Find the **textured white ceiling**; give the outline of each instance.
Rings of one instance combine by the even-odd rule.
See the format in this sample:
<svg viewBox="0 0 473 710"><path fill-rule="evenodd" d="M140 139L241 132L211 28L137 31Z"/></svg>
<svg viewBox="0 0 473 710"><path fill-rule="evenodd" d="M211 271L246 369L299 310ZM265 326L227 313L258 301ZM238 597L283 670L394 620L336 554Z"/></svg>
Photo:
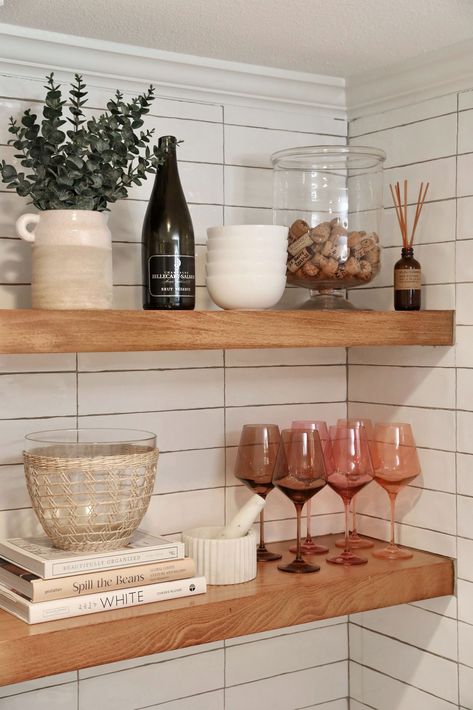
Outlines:
<svg viewBox="0 0 473 710"><path fill-rule="evenodd" d="M347 76L387 66L473 37L473 0L4 0L4 6L0 8L0 22L113 41L194 55L336 76Z"/></svg>

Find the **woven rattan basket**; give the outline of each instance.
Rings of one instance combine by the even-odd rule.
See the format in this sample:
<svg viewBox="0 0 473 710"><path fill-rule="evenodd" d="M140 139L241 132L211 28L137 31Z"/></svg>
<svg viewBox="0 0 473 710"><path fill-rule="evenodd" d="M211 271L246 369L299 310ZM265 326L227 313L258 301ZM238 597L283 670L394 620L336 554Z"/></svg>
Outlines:
<svg viewBox="0 0 473 710"><path fill-rule="evenodd" d="M148 507L154 486L159 450L147 442L127 443L116 442L108 443L67 442L35 446L24 453L26 481L33 507L46 534L57 548L75 551L101 551L117 549L125 546L140 523Z"/></svg>

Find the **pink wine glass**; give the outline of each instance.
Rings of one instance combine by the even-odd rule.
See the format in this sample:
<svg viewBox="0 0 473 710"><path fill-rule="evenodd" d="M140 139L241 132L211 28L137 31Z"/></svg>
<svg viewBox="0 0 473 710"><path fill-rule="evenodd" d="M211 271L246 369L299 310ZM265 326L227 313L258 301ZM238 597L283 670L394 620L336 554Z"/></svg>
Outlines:
<svg viewBox="0 0 473 710"><path fill-rule="evenodd" d="M272 479L280 441L279 426L272 424L247 424L242 428L234 471L234 475L253 491L265 499L274 487ZM281 559L282 554L272 552L266 548L264 537L264 507L260 514L260 540L257 549L257 560L267 562Z"/></svg>
<svg viewBox="0 0 473 710"><path fill-rule="evenodd" d="M301 429L314 430L318 432L321 441L322 449L325 459L326 469L329 469L330 455L329 456L330 442L328 428L326 422L321 420L297 420L292 422L292 429ZM301 545L302 552L309 555L324 554L328 552L329 548L314 542L311 533L311 514L312 500L308 499L306 506L306 536ZM290 552L297 552L296 547L291 547Z"/></svg>
<svg viewBox="0 0 473 710"><path fill-rule="evenodd" d="M356 555L352 550L349 532L349 508L352 498L366 485L372 481L374 473L365 428L344 423L330 427L330 437L332 448L333 463L334 467L332 472L327 474L328 485L342 498L345 510L345 544L344 551L331 558L327 558L327 562L334 564L353 565L358 565L366 563L367 559Z"/></svg>
<svg viewBox="0 0 473 710"><path fill-rule="evenodd" d="M351 503L352 513L352 525L350 533L350 542L351 548L362 549L372 548L375 545L372 541L362 537L358 534L356 520L356 496L354 496ZM366 418L359 419L338 419L336 424L342 426L346 423L355 426L363 426L365 429L372 458L372 462L374 458L373 443L373 425L371 420ZM341 548L345 548L345 538L336 540L335 545Z"/></svg>
<svg viewBox="0 0 473 710"><path fill-rule="evenodd" d="M303 505L326 485L326 477L325 462L318 432L314 430L292 429L286 429L281 432L281 439L274 471L273 482L295 505L297 517L297 541L296 558L288 564L278 565L279 570L292 573L309 573L318 571L320 567L307 563L303 558L301 552L301 516Z"/></svg>
<svg viewBox="0 0 473 710"><path fill-rule="evenodd" d="M394 527L396 498L400 490L421 473L421 469L414 437L410 425L405 423L394 423L390 424L375 424L374 439L377 456L374 480L387 491L390 502L390 542L385 548L372 552L374 557L384 559L410 559L414 554L408 550L398 547L395 543L395 531Z"/></svg>

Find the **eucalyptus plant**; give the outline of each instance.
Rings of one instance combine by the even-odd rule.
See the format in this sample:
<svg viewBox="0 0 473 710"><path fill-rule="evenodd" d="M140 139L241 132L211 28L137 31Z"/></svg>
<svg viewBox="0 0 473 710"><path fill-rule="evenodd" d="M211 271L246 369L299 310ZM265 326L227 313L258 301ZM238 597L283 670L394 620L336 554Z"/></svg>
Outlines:
<svg viewBox="0 0 473 710"><path fill-rule="evenodd" d="M131 185L141 185L147 173L154 173L163 160L164 152L156 146L149 146L153 130L140 130L144 124L143 118L155 97L152 85L146 92L127 102L119 90L107 104L107 111L99 116L87 116L84 110L88 92L80 74L76 74L69 93L69 102L64 98L59 84L54 83L54 73L46 77L46 95L41 119L29 109L25 110L19 122L10 117L9 131L14 137L8 141L17 151L15 157L25 170L21 171L4 160L0 161L0 177L5 184L41 210L70 209L103 211L108 209L108 204L127 197Z"/></svg>

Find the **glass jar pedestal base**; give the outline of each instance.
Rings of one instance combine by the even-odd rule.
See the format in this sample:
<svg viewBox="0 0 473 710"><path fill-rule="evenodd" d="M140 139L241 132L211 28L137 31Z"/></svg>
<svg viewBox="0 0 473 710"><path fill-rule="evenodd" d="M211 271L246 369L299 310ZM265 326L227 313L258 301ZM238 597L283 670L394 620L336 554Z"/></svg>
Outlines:
<svg viewBox="0 0 473 710"><path fill-rule="evenodd" d="M331 289L319 290L310 289L309 294L309 299L300 306L298 310L359 310L344 297L343 291Z"/></svg>

